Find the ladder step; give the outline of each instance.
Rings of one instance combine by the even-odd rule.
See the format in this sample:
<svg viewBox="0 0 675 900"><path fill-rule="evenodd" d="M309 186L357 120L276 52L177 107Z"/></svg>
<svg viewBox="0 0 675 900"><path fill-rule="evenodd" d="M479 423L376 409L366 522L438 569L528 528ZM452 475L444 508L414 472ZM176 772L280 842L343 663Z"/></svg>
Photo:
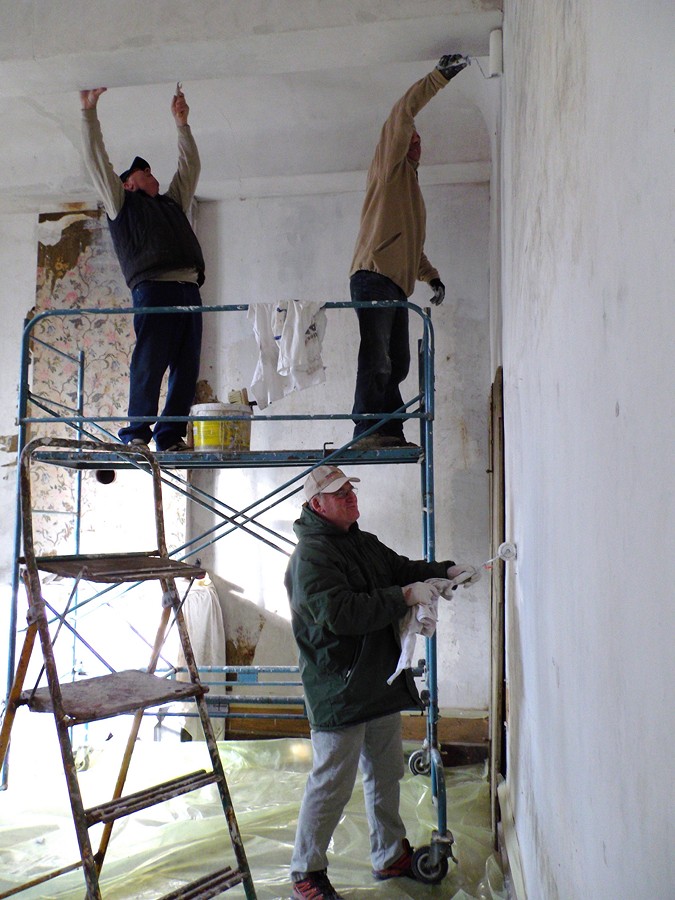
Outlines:
<svg viewBox="0 0 675 900"><path fill-rule="evenodd" d="M108 554L40 557L36 559L38 569L65 577L74 578L82 577L86 581L117 584L132 581L143 581L177 577L198 578L204 577L205 570L200 567L159 555L157 551L146 553Z"/></svg>
<svg viewBox="0 0 675 900"><path fill-rule="evenodd" d="M200 770L184 776L179 777L119 798L111 800L85 810L85 816L88 828L97 823L109 823L126 816L188 792L196 790L219 781L221 777L214 772Z"/></svg>
<svg viewBox="0 0 675 900"><path fill-rule="evenodd" d="M216 896L244 881L245 875L239 870L226 867L180 888L160 898L160 900L205 900Z"/></svg>
<svg viewBox="0 0 675 900"><path fill-rule="evenodd" d="M168 702L184 700L203 696L209 688L205 685L162 678L137 670L128 670L60 685L64 710L71 724L79 724L112 717ZM50 689L46 687L33 691L23 691L19 703L26 704L34 712L54 712Z"/></svg>

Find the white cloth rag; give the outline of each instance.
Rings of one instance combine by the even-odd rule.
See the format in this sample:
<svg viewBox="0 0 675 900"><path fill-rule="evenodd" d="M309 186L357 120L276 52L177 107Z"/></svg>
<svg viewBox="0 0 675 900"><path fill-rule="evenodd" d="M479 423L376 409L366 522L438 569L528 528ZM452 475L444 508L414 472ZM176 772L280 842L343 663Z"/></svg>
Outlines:
<svg viewBox="0 0 675 900"><path fill-rule="evenodd" d="M220 667L226 665L226 635L222 609L216 588L212 582L203 585L197 584L193 585L186 597L183 609L185 620L197 666L213 666ZM223 673L202 673L201 678L202 683L219 682L210 686L209 690L211 695L226 693ZM186 716L182 726L196 740L203 740L203 733L199 719L192 716ZM225 720L213 717L212 722L217 741L225 738ZM174 708L185 712L194 712L194 704L190 702L176 704ZM177 646L177 666L183 668L186 664L181 648ZM186 673L178 673L177 680L188 681L190 676Z"/></svg>
<svg viewBox="0 0 675 900"><path fill-rule="evenodd" d="M389 686L403 670L413 666L417 636L419 634L425 637L431 637L435 632L438 615L438 599L434 598L427 604L418 604L410 608L400 622L401 653L394 673L387 680ZM438 578L430 578L425 582L434 586L440 595L446 599L451 599L454 580Z"/></svg>
<svg viewBox="0 0 675 900"><path fill-rule="evenodd" d="M325 381L325 368L321 357L322 344L326 328L326 314L322 303L297 300L285 300L275 304L263 303L251 304L247 315L252 321L259 352L259 356L251 385L251 391L260 409L296 390L300 390Z"/></svg>

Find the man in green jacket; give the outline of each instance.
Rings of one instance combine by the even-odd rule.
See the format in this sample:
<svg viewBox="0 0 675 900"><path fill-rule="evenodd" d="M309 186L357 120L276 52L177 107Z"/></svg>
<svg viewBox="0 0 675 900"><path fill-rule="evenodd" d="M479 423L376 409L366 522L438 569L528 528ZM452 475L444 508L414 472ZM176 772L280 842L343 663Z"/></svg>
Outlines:
<svg viewBox="0 0 675 900"><path fill-rule="evenodd" d="M313 762L301 806L291 866L294 898L339 899L327 876L327 848L354 786L360 764L369 825L373 875L380 880L411 874L412 851L399 812L400 781L404 771L400 710L423 708L411 671L403 670L390 685L386 682L396 668L401 650L399 624L410 608L438 596L438 589L424 579L448 579L467 584L476 582L481 574L473 567L455 565L450 559L442 562L411 561L385 546L375 535L360 531L357 522L360 514L353 484L359 481L333 466L321 465L309 473L304 486L305 502L294 529L299 541L289 561L285 579L311 731Z"/></svg>
<svg viewBox="0 0 675 900"><path fill-rule="evenodd" d="M431 302L437 305L443 302L445 290L438 273L424 254L426 212L417 172L421 154L421 141L413 117L455 76L468 64L465 58L456 54L443 56L433 71L411 86L394 106L384 125L368 172L365 198L362 209L360 227L350 271L350 293L353 302L380 301L391 303L405 301L413 293L416 280L427 282L434 292ZM353 414L393 413L403 405L399 386L407 376L410 364L408 309L393 306L389 308L357 307L360 336ZM406 445L402 419L382 419L377 431L367 437L359 437L374 425L373 419L354 419L354 438L360 438L358 447L364 449Z"/></svg>

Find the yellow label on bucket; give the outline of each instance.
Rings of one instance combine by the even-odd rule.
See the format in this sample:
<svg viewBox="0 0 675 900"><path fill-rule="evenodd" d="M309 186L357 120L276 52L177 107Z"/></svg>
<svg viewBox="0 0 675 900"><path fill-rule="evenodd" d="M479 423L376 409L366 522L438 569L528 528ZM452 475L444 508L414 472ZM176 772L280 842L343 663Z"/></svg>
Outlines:
<svg viewBox="0 0 675 900"><path fill-rule="evenodd" d="M196 421L192 423L194 450L218 450L223 449L225 441L224 427L225 423L221 420L216 421ZM194 406L191 410L191 415L216 417L225 414L225 408L223 404L217 403L208 403Z"/></svg>
<svg viewBox="0 0 675 900"><path fill-rule="evenodd" d="M208 421L196 421L192 423L193 428L194 450L199 451L219 451L246 450L250 449L250 421L246 419L229 420L220 419ZM230 415L251 416L251 410L248 405L240 404L234 404L208 403L194 406L191 410L191 416L207 416L214 417Z"/></svg>

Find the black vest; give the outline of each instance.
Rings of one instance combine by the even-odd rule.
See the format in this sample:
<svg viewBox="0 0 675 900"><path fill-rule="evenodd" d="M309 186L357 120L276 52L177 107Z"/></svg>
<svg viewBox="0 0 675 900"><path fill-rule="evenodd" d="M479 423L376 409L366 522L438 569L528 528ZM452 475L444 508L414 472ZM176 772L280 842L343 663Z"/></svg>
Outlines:
<svg viewBox="0 0 675 900"><path fill-rule="evenodd" d="M197 269L199 286L204 282L204 260L200 246L185 214L178 203L165 194L152 197L142 191L125 191L125 200L121 211L114 220L108 219L113 243L127 284L131 290L142 281L155 279L166 272L184 269Z"/></svg>

